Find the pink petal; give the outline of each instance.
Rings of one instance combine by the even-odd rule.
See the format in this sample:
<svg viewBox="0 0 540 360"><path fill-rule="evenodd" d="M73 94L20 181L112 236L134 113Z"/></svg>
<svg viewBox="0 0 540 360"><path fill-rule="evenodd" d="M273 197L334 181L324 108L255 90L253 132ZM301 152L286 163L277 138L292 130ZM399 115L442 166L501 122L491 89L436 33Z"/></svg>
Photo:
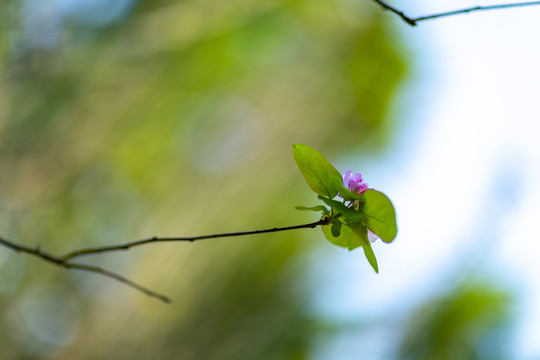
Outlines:
<svg viewBox="0 0 540 360"><path fill-rule="evenodd" d="M351 179L351 175L352 171L350 169L348 170L347 170L343 176L343 186L348 189L350 189L350 188L349 184Z"/></svg>
<svg viewBox="0 0 540 360"><path fill-rule="evenodd" d="M367 232L368 238L372 244L373 243L378 239L379 239L379 237L368 229Z"/></svg>

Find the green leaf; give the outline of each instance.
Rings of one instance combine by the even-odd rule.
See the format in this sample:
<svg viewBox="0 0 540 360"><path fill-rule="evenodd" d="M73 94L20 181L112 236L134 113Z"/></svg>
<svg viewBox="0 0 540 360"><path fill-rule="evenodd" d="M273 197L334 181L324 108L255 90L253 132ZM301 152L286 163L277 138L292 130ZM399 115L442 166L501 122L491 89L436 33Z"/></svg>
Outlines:
<svg viewBox="0 0 540 360"><path fill-rule="evenodd" d="M340 213L349 220L351 221L355 221L363 219L364 217L363 213L347 207L341 202L323 197L324 196L318 196L318 198L334 209L338 212Z"/></svg>
<svg viewBox="0 0 540 360"><path fill-rule="evenodd" d="M333 222L332 220L331 231L332 235L337 238L338 237L340 236L341 232L342 224L340 220L336 218L334 218Z"/></svg>
<svg viewBox="0 0 540 360"><path fill-rule="evenodd" d="M303 144L293 145L293 156L301 172L311 189L318 194L330 198L335 197L342 186L342 176L319 152Z"/></svg>
<svg viewBox="0 0 540 360"><path fill-rule="evenodd" d="M367 235L367 229L362 223L357 222L355 223L350 223L349 226L356 236L361 240L365 255L368 261L377 274L378 272L378 266L377 261L370 242Z"/></svg>
<svg viewBox="0 0 540 360"><path fill-rule="evenodd" d="M371 244L367 236L367 228L359 222L344 224L337 219L333 220L332 225L325 225L321 227L326 238L332 243L338 246L352 250L362 246L364 250L364 253L368 261L376 273L378 273L378 266L376 258L372 249ZM337 234L334 225L336 221L340 223L340 233Z"/></svg>
<svg viewBox="0 0 540 360"><path fill-rule="evenodd" d="M324 215L328 213L328 209L324 206L323 205L319 205L317 206L309 207L299 206L295 206L295 209L303 211L322 211Z"/></svg>
<svg viewBox="0 0 540 360"><path fill-rule="evenodd" d="M378 191L372 189L368 189L362 195L365 200L365 203L361 211L365 215L364 224L384 242L389 243L395 239L397 232L396 217L394 208L391 202L386 195Z"/></svg>
<svg viewBox="0 0 540 360"><path fill-rule="evenodd" d="M371 246L371 243L367 245L363 245L363 247L364 253L368 261L376 273L378 274L379 272L377 261L374 253Z"/></svg>
<svg viewBox="0 0 540 360"><path fill-rule="evenodd" d="M362 246L362 242L354 233L351 228L344 224L342 224L341 229L339 236L335 237L332 233L331 229L332 225L326 225L320 226L327 240L336 245L342 247L352 250L358 247Z"/></svg>

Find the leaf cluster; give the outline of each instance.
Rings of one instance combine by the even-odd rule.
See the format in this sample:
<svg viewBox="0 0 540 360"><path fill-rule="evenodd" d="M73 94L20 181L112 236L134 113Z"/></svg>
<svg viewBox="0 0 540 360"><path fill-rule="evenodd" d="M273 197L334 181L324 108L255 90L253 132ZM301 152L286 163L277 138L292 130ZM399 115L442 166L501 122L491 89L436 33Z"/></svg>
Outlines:
<svg viewBox="0 0 540 360"><path fill-rule="evenodd" d="M396 217L394 208L388 197L383 193L373 189L368 189L360 195L350 191L344 187L342 177L339 171L332 165L317 151L303 144L297 144L292 146L294 158L309 187L315 192L324 204L311 207L297 206L296 209L322 212L321 220L328 224L321 227L326 238L333 244L352 250L359 247L363 248L366 257L374 270L378 273L378 265L368 235L368 230L378 236L383 242L390 243L395 239L397 232Z"/></svg>

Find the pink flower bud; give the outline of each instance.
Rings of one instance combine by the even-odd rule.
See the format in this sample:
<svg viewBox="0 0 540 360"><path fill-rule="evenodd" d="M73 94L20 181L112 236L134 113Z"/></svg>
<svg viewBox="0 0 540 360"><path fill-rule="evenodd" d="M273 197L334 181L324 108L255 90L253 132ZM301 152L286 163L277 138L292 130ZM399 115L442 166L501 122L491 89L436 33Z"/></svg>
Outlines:
<svg viewBox="0 0 540 360"><path fill-rule="evenodd" d="M343 177L343 186L353 192L359 195L363 193L369 188L367 183L364 182L362 177L360 173L355 173L353 174L351 170L347 170Z"/></svg>
<svg viewBox="0 0 540 360"><path fill-rule="evenodd" d="M343 177L343 186L349 190L361 196L365 191L369 189L368 184L364 182L362 177L360 173L355 173L353 174L351 170L347 170ZM368 229L367 232L367 236L370 242L375 242L379 237ZM359 202L358 200L352 202L358 206Z"/></svg>

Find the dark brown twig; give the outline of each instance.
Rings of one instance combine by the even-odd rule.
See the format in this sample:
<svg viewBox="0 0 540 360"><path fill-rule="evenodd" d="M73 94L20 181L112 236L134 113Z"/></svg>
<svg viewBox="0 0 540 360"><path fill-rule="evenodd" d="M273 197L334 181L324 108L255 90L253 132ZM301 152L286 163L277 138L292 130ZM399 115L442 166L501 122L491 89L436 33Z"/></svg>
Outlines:
<svg viewBox="0 0 540 360"><path fill-rule="evenodd" d="M121 244L108 246L87 248L73 251L60 257L63 261L67 261L76 257L92 255L108 252L127 250L130 248L147 244L163 242L172 242L187 241L191 242L201 240L219 238L261 234L307 228L314 228L317 226L326 224L326 220L319 220L319 221L311 223L293 226L266 229L249 231L224 233L189 237L155 237Z"/></svg>
<svg viewBox="0 0 540 360"><path fill-rule="evenodd" d="M113 279L118 281L139 291L147 295L158 299L166 303L171 303L171 299L164 295L157 293L134 282L122 276L108 270L98 267L89 265L70 262L65 262L61 265L68 269L72 269L91 272L99 274Z"/></svg>
<svg viewBox="0 0 540 360"><path fill-rule="evenodd" d="M380 0L372 0L384 9L389 11L395 14L400 17L403 21L412 26L416 26L418 22L428 20L444 17L479 11L484 11L517 7L523 7L527 6L540 5L540 1L536 1L515 3L494 5L484 6L477 6L456 10L433 14L414 18L409 16L405 15L403 11L399 10L385 2Z"/></svg>
<svg viewBox="0 0 540 360"><path fill-rule="evenodd" d="M23 253L40 258L40 259L64 268L85 271L95 273L116 280L145 294L167 303L171 302L170 298L164 295L155 292L111 271L95 266L70 261L76 257L94 255L109 252L127 250L133 247L154 243L165 242L190 241L190 242L207 239L242 236L276 232L308 228L314 228L321 225L328 225L327 219L311 223L293 226L238 232L233 232L207 235L188 237L156 237L115 245L99 247L84 248L70 252L62 256L56 256L43 251L39 247L33 248L0 237L0 244L18 253Z"/></svg>
<svg viewBox="0 0 540 360"><path fill-rule="evenodd" d="M34 256L61 267L68 269L72 269L96 273L116 280L137 290L142 292L147 295L158 299L166 303L170 303L172 301L167 296L157 293L113 272L99 267L67 261L61 258L42 251L39 247L31 248L0 237L0 244L13 250L18 253L25 253L29 255Z"/></svg>
<svg viewBox="0 0 540 360"><path fill-rule="evenodd" d="M379 0L372 0L376 3L380 5L383 9L391 12L397 15L398 16L405 22L413 27L417 25L415 20L411 18L406 15L401 11L393 7L387 3L383 1Z"/></svg>
<svg viewBox="0 0 540 360"><path fill-rule="evenodd" d="M540 5L540 1L535 1L531 2L526 2L506 4L495 5L485 6L476 6L468 8L440 13L420 17L413 19L416 22L433 19L461 14L473 12L478 11L483 11L501 9L516 7L522 7L527 6Z"/></svg>

